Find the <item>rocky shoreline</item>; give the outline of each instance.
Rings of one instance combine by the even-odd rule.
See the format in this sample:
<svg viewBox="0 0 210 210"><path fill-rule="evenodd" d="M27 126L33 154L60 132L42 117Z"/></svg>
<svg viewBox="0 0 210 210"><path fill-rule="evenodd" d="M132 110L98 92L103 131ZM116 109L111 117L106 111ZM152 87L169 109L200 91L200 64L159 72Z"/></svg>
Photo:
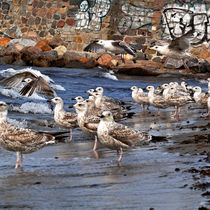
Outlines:
<svg viewBox="0 0 210 210"><path fill-rule="evenodd" d="M146 49L137 53L137 59L135 64L132 60L132 56L126 56L124 63L120 56L113 56L105 52L95 53L80 51L82 52L77 51L67 50L62 40L58 37L51 37L40 40L36 33L32 32L24 35L20 39L0 38L0 64L5 65L31 66L44 67L54 67L77 68L90 68L101 67L108 70L113 69L114 73L121 74L144 76L177 77L187 77L208 78L210 75L210 65L208 60L210 52L207 48L202 51L201 50L199 55L203 54L206 59L198 60L193 59L187 63L190 68L190 72L185 69L181 63L164 63L165 57L155 54L156 52ZM198 54L198 52L194 50L194 55Z"/></svg>

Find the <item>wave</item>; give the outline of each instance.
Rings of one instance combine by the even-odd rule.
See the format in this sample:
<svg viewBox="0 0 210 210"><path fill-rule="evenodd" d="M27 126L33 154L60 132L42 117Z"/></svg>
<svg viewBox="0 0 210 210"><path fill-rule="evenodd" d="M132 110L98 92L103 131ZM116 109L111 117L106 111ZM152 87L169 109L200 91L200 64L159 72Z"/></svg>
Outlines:
<svg viewBox="0 0 210 210"><path fill-rule="evenodd" d="M20 121L19 121L15 119L7 118L8 123L9 123L16 126L20 127L27 128L28 125L26 120Z"/></svg>
<svg viewBox="0 0 210 210"><path fill-rule="evenodd" d="M106 78L113 80L118 80L116 76L114 75L113 71L110 71L106 73L103 73L103 77Z"/></svg>
<svg viewBox="0 0 210 210"><path fill-rule="evenodd" d="M27 102L25 103L20 106L16 105L12 105L11 107L12 111L15 111L23 113L32 113L37 114L35 113L47 114L51 114L53 113L51 109L49 107L47 103L37 103L31 102Z"/></svg>

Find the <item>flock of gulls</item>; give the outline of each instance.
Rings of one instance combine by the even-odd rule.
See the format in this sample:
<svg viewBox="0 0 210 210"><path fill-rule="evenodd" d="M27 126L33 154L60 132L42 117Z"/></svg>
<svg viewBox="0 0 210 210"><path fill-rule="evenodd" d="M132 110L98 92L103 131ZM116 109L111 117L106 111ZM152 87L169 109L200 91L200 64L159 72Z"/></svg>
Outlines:
<svg viewBox="0 0 210 210"><path fill-rule="evenodd" d="M20 91L20 95L29 96L36 92L47 96L52 110L55 103L54 112L54 120L58 125L70 130L69 140L72 141L72 129L79 126L81 130L95 138L93 150L96 151L98 146L98 140L103 145L111 149L116 150L118 156L117 160L119 164L123 155L123 150L134 146L148 144L154 138L165 138L163 137L155 137L146 132L142 132L126 126L117 122L129 116L129 105L122 101L105 96L103 87L98 87L95 89L90 89L86 91L89 95L89 99L85 99L81 96L72 99L77 102L72 106L76 112L68 112L64 110L64 104L62 98L58 96L53 89L43 77L37 76L33 73L29 71L25 71L3 79L0 82L0 86L11 87L17 87L21 83L25 83L24 87ZM170 107L176 107L174 118L179 118L180 108L186 104L191 103L197 103L199 106L206 107L208 110L206 117L210 117L210 77L208 80L208 93L204 93L199 86L193 87L182 81L180 85L176 82L165 83L155 89L154 86L148 86L145 88L139 88L135 86L131 87L131 95L134 101L147 109L151 106L155 107L159 109L164 109ZM18 127L7 122L8 105L2 101L0 103L0 145L7 150L17 152L16 168L23 165L23 154L30 153L35 151L47 145L54 144L57 140L52 134L43 132L36 132L29 129Z"/></svg>

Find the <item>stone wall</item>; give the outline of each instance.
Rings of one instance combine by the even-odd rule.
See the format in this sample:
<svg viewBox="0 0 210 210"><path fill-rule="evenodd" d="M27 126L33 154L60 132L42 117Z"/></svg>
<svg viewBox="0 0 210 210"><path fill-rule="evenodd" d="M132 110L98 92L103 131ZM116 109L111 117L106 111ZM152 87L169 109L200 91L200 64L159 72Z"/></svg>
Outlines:
<svg viewBox="0 0 210 210"><path fill-rule="evenodd" d="M20 38L24 32L35 31L41 38L45 38L49 36L58 36L63 39L66 47L71 50L81 51L88 43L95 39L123 39L127 42L134 45L137 49L141 49L143 45L149 40L156 38L161 38L165 39L177 37L191 29L190 22L194 24L197 34L194 41L195 45L205 42L209 42L210 38L210 1L186 1L182 0L176 1L158 0L90 0L9 0L11 1L0 0L0 36L5 38L5 34L13 38Z"/></svg>

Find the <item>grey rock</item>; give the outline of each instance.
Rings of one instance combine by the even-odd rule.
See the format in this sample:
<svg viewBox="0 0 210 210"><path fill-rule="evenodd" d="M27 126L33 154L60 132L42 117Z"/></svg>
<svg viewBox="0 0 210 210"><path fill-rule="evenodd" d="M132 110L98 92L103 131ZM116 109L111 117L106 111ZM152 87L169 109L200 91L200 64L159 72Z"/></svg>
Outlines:
<svg viewBox="0 0 210 210"><path fill-rule="evenodd" d="M9 42L8 45L17 43L18 41L19 43L19 44L25 47L30 46L35 46L36 44L35 40L34 42L33 40L20 38L21 39L14 39Z"/></svg>

